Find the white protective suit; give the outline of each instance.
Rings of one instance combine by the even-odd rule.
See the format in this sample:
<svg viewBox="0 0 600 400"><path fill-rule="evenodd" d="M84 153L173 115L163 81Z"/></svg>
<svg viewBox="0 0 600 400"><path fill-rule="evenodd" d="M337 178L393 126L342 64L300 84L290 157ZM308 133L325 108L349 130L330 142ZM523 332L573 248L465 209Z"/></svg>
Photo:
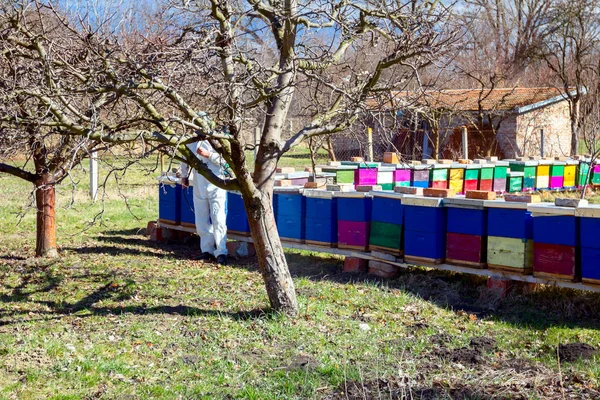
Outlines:
<svg viewBox="0 0 600 400"><path fill-rule="evenodd" d="M227 238L226 234L227 230L226 225L226 202L227 194L226 190L219 188L210 182L194 169L193 184L193 198L196 230L200 238L200 245L201 251L212 254L216 257L228 254L226 246ZM188 146L193 153L202 161L206 163L211 171L219 177L223 177L225 162L221 156L214 150L208 141L204 140ZM181 164L181 177L189 177L189 167L185 164ZM210 157L204 157L197 153L197 149L200 147L210 152Z"/></svg>

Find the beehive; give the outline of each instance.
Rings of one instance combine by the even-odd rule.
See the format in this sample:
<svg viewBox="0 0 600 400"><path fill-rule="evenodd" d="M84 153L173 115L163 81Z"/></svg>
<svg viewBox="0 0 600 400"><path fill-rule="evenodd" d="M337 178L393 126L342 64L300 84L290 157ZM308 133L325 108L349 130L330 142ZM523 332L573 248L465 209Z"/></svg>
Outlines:
<svg viewBox="0 0 600 400"><path fill-rule="evenodd" d="M575 216L575 208L569 207L558 207L550 203L529 204L528 210L533 215L533 234L534 248L533 271L534 276L571 281L579 280L580 275L579 264L576 256L579 239L579 231L578 220Z"/></svg>

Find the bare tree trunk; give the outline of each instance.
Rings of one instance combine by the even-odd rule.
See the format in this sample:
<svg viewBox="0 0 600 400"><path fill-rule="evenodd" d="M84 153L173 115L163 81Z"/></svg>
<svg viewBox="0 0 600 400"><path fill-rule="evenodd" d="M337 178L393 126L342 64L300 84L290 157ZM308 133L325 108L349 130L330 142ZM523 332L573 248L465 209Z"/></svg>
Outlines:
<svg viewBox="0 0 600 400"><path fill-rule="evenodd" d="M573 109L571 113L571 142L570 155L573 156L577 155L579 151L579 139L578 134L579 134L578 130L579 118L579 101L575 101L573 105Z"/></svg>
<svg viewBox="0 0 600 400"><path fill-rule="evenodd" d="M55 214L55 184L51 180L49 174L45 174L35 183L36 187L35 192L37 212L36 231L36 257L57 257L56 233Z"/></svg>
<svg viewBox="0 0 600 400"><path fill-rule="evenodd" d="M330 135L327 139L327 147L326 147L329 157L330 161L337 161L331 136Z"/></svg>
<svg viewBox="0 0 600 400"><path fill-rule="evenodd" d="M258 189L252 193L243 196L260 268L272 308L291 316L297 315L298 309L295 288L287 263L276 225L272 204L272 188L265 191Z"/></svg>

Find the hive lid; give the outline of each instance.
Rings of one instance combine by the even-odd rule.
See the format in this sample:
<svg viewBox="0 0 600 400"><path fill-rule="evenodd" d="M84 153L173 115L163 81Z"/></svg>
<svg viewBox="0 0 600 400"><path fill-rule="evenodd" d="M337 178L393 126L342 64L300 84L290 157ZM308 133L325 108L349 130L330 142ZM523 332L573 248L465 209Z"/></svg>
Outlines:
<svg viewBox="0 0 600 400"><path fill-rule="evenodd" d="M402 200L402 204L407 205L421 206L428 207L441 207L445 199L441 198L436 198L419 196L409 195L405 195Z"/></svg>
<svg viewBox="0 0 600 400"><path fill-rule="evenodd" d="M557 206L551 203L531 203L527 205L527 210L531 212L533 216L554 215L575 216L576 208L570 207L563 207Z"/></svg>
<svg viewBox="0 0 600 400"><path fill-rule="evenodd" d="M453 163L454 164L450 164L450 168L453 169L465 169L467 166L467 164Z"/></svg>
<svg viewBox="0 0 600 400"><path fill-rule="evenodd" d="M398 193L390 191L370 191L369 193L374 197L380 197L396 199L401 199L407 195L399 193Z"/></svg>
<svg viewBox="0 0 600 400"><path fill-rule="evenodd" d="M442 204L446 207L456 208L477 209L485 209L485 201L489 201L487 200L477 199L473 199L467 198L463 196L457 196L450 198L446 198Z"/></svg>
<svg viewBox="0 0 600 400"><path fill-rule="evenodd" d="M162 175L157 178L157 179L160 184L167 184L173 186L174 186L180 183L180 178L174 175Z"/></svg>
<svg viewBox="0 0 600 400"><path fill-rule="evenodd" d="M310 174L309 172L299 171L300 172L280 173L276 173L275 175L275 179L298 179L307 178L311 175Z"/></svg>
<svg viewBox="0 0 600 400"><path fill-rule="evenodd" d="M315 198L328 199L332 199L333 197L333 193L334 192L325 190L319 189L305 189L302 194L306 197Z"/></svg>
<svg viewBox="0 0 600 400"><path fill-rule="evenodd" d="M395 165L396 164L382 164L382 165L378 167L378 172L392 172L396 170L397 169Z"/></svg>
<svg viewBox="0 0 600 400"><path fill-rule="evenodd" d="M476 164L466 164L466 169L480 169L486 167L486 165Z"/></svg>
<svg viewBox="0 0 600 400"><path fill-rule="evenodd" d="M510 161L509 165L510 164L527 166L536 166L540 163L536 160L528 160L526 161Z"/></svg>
<svg viewBox="0 0 600 400"><path fill-rule="evenodd" d="M520 172L516 171L515 172L511 171L512 172L508 172L507 175L509 177L524 177L524 172Z"/></svg>
<svg viewBox="0 0 600 400"><path fill-rule="evenodd" d="M300 194L302 193L304 189L302 186L296 186L288 186L274 187L274 193L286 193L291 194L296 193Z"/></svg>
<svg viewBox="0 0 600 400"><path fill-rule="evenodd" d="M541 165L549 165L553 164L553 161L552 160L548 160L540 159L542 160L538 160L538 164Z"/></svg>
<svg viewBox="0 0 600 400"><path fill-rule="evenodd" d="M509 163L510 162L502 160L504 161L498 161L494 162L494 166L507 167L509 166Z"/></svg>
<svg viewBox="0 0 600 400"><path fill-rule="evenodd" d="M552 164L555 165L559 166L563 166L567 164L565 161L553 161Z"/></svg>
<svg viewBox="0 0 600 400"><path fill-rule="evenodd" d="M432 166L430 165L425 164L421 164L419 165L411 165L410 168L414 170L427 170L432 168Z"/></svg>
<svg viewBox="0 0 600 400"><path fill-rule="evenodd" d="M342 166L348 165L355 166L362 169L369 168L376 168L380 166L382 164L379 162L361 162L345 161L341 161Z"/></svg>
<svg viewBox="0 0 600 400"><path fill-rule="evenodd" d="M382 163L380 168L383 167L393 167L396 169L410 169L411 167L412 166L406 163L390 164L392 163Z"/></svg>
<svg viewBox="0 0 600 400"><path fill-rule="evenodd" d="M529 203L519 202L509 202L505 201L502 199L499 199L495 200L485 200L484 202L484 206L488 208L498 208L517 209L521 209L526 210Z"/></svg>
<svg viewBox="0 0 600 400"><path fill-rule="evenodd" d="M575 215L580 217L595 218L600 218L600 205L587 205L589 206L575 208L577 209L576 210Z"/></svg>
<svg viewBox="0 0 600 400"><path fill-rule="evenodd" d="M577 160L570 159L565 161L567 165L578 165L579 163L579 161Z"/></svg>
<svg viewBox="0 0 600 400"><path fill-rule="evenodd" d="M316 166L319 167L323 172L334 171L332 172L347 170L354 170L358 169L358 165L348 165L330 166L327 165L323 166Z"/></svg>
<svg viewBox="0 0 600 400"><path fill-rule="evenodd" d="M334 193L333 191L333 196L339 198L362 198L371 197L370 193L366 192L351 191L345 192L339 191L335 191Z"/></svg>

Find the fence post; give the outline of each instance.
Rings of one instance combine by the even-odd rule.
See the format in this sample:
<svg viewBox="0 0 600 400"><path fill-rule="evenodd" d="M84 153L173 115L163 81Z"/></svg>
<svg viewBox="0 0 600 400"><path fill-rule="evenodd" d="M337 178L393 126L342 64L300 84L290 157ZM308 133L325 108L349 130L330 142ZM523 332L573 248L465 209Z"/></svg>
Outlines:
<svg viewBox="0 0 600 400"><path fill-rule="evenodd" d="M462 129L462 141L463 157L464 159L468 159L469 158L468 151L468 131L466 126L463 126Z"/></svg>
<svg viewBox="0 0 600 400"><path fill-rule="evenodd" d="M90 196L93 202L95 202L97 197L98 187L98 169L97 152L93 151L95 152L90 153L89 163L90 167Z"/></svg>
<svg viewBox="0 0 600 400"><path fill-rule="evenodd" d="M372 162L373 160L373 140L372 133L373 129L370 127L367 128L368 149L368 157L369 157L368 161Z"/></svg>
<svg viewBox="0 0 600 400"><path fill-rule="evenodd" d="M541 156L542 158L545 157L545 153L544 146L545 144L544 131L545 130L541 129L540 142L540 146Z"/></svg>

